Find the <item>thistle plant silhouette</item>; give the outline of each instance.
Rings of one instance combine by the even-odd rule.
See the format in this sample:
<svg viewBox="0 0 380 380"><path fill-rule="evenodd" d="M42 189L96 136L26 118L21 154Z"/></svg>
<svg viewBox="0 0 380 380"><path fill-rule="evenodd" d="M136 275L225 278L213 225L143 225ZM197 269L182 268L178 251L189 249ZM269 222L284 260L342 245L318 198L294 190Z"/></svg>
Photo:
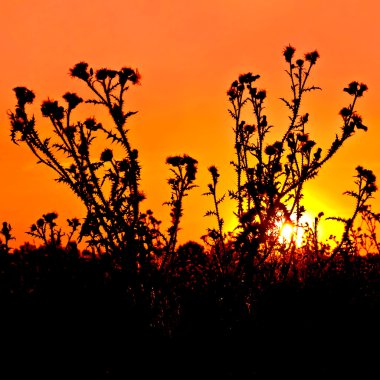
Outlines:
<svg viewBox="0 0 380 380"><path fill-rule="evenodd" d="M235 145L235 160L231 162L236 172L236 189L229 191L230 197L236 201L236 215L238 219L238 225L233 243L238 272L252 275L252 271L259 268L271 255L281 251L279 237L281 225L286 221L298 226L305 209L301 202L304 184L317 175L326 162L330 160L349 138L353 136L357 130L367 130L355 108L357 101L367 89L367 85L353 81L343 90L352 97L351 103L340 111L343 124L329 148L325 151L312 139L308 130L309 114L301 110L302 101L308 92L320 90L317 86L309 84L311 74L319 58L318 51L306 53L302 59L295 59L295 48L289 45L282 52L288 67L286 72L290 80L290 98L281 98L289 112L289 123L279 140L269 143L269 136L273 127L265 113L266 92L255 85L260 76L249 73L241 75L231 85L227 93L230 105L229 112L234 121ZM215 210L207 213L216 215L218 220L218 230L210 230L209 235L222 241L221 219L218 208L219 202L214 200ZM211 169L213 184L209 185L209 195L215 195L215 169ZM243 119L243 113L247 116L247 108L251 119L248 123Z"/></svg>
<svg viewBox="0 0 380 380"><path fill-rule="evenodd" d="M183 214L183 198L188 195L188 191L196 187L194 181L196 177L197 167L197 161L193 158L187 155L181 156L172 156L167 158L166 163L171 166L170 170L174 176L168 179L168 183L171 189L171 200L163 204L170 205L171 209L170 215L171 217L171 225L168 229L169 238L166 241L166 250L161 266L164 269L170 257L170 263L173 259L177 242L177 238L180 220Z"/></svg>
<svg viewBox="0 0 380 380"><path fill-rule="evenodd" d="M79 241L86 238L88 244L98 250L127 259L129 267L133 271L156 260L155 264L164 269L172 262L176 250L180 221L183 214L183 199L195 185L197 161L188 155L168 157L167 162L173 175L168 181L171 191L171 200L164 203L171 207L171 224L166 235L160 231L160 221L154 218L152 210L142 214L140 203L145 198L140 188L141 169L138 158L138 150L132 146L128 136L127 121L137 112L125 110L125 96L130 87L139 83L140 76L137 70L125 67L118 71L104 68L94 71L86 62L80 62L70 69L71 76L80 80L90 89L92 97L86 100L74 93L67 92L64 96L65 107L50 98L41 104L41 113L52 123L51 136L42 139L38 131L35 117L27 114L26 106L34 102L35 94L25 87L14 87L17 103L15 112L9 112L12 142L26 144L39 161L52 169L57 175L57 181L68 185L86 207L87 215L80 228ZM306 53L302 59L295 59L295 48L289 45L283 51L290 83L290 97L282 99L289 112L289 122L279 140L269 142L273 127L265 110L266 92L255 85L261 76L250 73L242 74L231 85L227 92L230 107L228 111L234 121L234 138L235 158L232 162L236 175L236 188L229 191L229 196L236 201L236 214L238 225L233 236L225 233L220 207L225 197L216 194L220 174L215 166L208 168L212 178L207 195L213 198L213 209L206 212L207 216L215 216L218 227L208 229L207 241L211 240L220 271L232 270L249 276L274 254L294 252L295 245L284 248L284 243L279 240L280 226L285 221L298 227L305 209L302 202L304 184L316 176L322 168L357 130L367 130L355 108L358 100L368 88L365 84L353 81L343 90L353 98L348 106L341 108L342 125L328 149L324 150L312 139L308 130L309 114L301 109L302 101L308 92L321 89L309 83L311 74L319 58L318 51ZM106 126L89 117L83 121L73 121L73 111L83 102L107 108L112 120L111 126ZM122 147L123 155L116 159L113 147L106 147L96 160L91 152L95 138ZM57 232L49 237L37 226L30 234L36 235L48 244L60 242L61 235ZM317 232L315 231L313 245L318 247ZM353 224L347 219L346 230L350 230ZM252 118L248 123L243 119L243 115ZM362 205L355 211L355 217L362 210ZM349 239L347 232L343 239Z"/></svg>
<svg viewBox="0 0 380 380"><path fill-rule="evenodd" d="M12 229L11 225L7 222L3 222L2 225L2 229L0 230L1 236L2 234L5 240L4 244L0 239L0 252L2 251L6 253L9 253L10 251L9 241L12 240L16 239L15 238L11 233Z"/></svg>
<svg viewBox="0 0 380 380"><path fill-rule="evenodd" d="M160 222L154 218L150 210L146 213L140 212L140 204L144 197L140 189L140 165L138 159L138 150L132 147L128 137L127 120L137 112L125 110L125 97L130 85L138 85L140 78L138 71L125 67L118 71L104 68L95 71L84 62L75 65L70 71L72 77L80 79L91 91L93 98L84 100L76 94L68 92L63 95L67 107L59 105L58 101L48 100L43 102L41 106L42 115L50 120L52 127L51 136L44 139L40 137L34 116L28 116L25 105L33 103L35 96L32 91L24 87L13 88L18 102L15 111L9 113L11 124L11 138L14 143L25 143L41 163L49 167L58 175L57 180L69 186L85 205L87 213L79 234L79 242L86 236L88 244L98 250L127 259L132 270L136 270L138 265L150 263L149 254L165 251L162 263L164 267L170 254L175 252L183 199L194 186L197 161L188 155L169 157L166 162L172 166L171 170L174 175L168 182L172 191L172 198L167 204L171 206L172 225L168 230L168 237L159 231ZM73 122L73 111L83 102L105 107L111 115L113 126L105 126L94 118ZM61 233L52 227L49 222L40 219L40 225L34 223L29 234L43 240L46 245L59 245L61 241ZM94 160L91 151L94 140L101 138L122 147L124 156L119 159L115 158L113 150L109 148L104 149L98 160ZM46 234L46 226L50 226L50 239Z"/></svg>
<svg viewBox="0 0 380 380"><path fill-rule="evenodd" d="M359 210L360 218L360 224L356 227L351 227L350 237L356 250L356 254L362 254L367 255L380 254L380 244L377 237L378 232L379 228L380 218L380 214L373 211L371 205L366 204Z"/></svg>
<svg viewBox="0 0 380 380"><path fill-rule="evenodd" d="M344 194L348 195L354 198L356 201L353 213L350 218L334 217L327 218L344 223L344 231L341 240L329 258L330 262L338 253L344 257L346 264L350 255L351 254L356 254L357 245L355 239L352 238L354 223L358 215L362 214L364 219L369 223L370 223L369 228L373 227L373 219L376 220L377 216L369 213L369 207L368 200L372 198L375 191L377 191L376 181L376 177L371 170L365 169L361 165L356 168L357 173L355 183L357 186L357 191L346 191ZM372 233L376 233L373 230L372 228Z"/></svg>
<svg viewBox="0 0 380 380"><path fill-rule="evenodd" d="M59 226L57 225L56 220L58 218L58 214L54 212L49 213L45 214L34 223L31 225L30 229L27 234L42 241L44 246L48 249L53 251L62 248L62 239L65 234ZM72 219L67 219L67 221L70 231L67 236L67 243L65 249L68 250L71 244L76 242L73 238L81 224L78 218L74 218Z"/></svg>
<svg viewBox="0 0 380 380"><path fill-rule="evenodd" d="M141 224L140 203L145 198L140 190L140 165L138 159L138 150L132 148L128 137L127 120L137 112L125 111L125 97L130 85L138 85L140 77L138 71L125 67L118 71L102 68L95 72L84 61L75 65L70 71L72 77L80 79L90 89L93 97L84 102L104 107L108 110L113 122L113 126L105 126L91 118L81 121L73 122L73 112L84 100L76 94L68 92L63 97L67 106L60 106L58 101L48 100L44 101L41 106L42 115L50 120L52 127L50 138L42 139L37 129L35 117L27 114L26 105L33 103L35 96L32 91L24 87L16 87L14 91L18 101L15 111L9 113L11 124L11 138L13 142L26 144L39 161L53 170L57 175L57 182L66 183L85 205L87 214L80 231L80 240L86 236L89 245L114 255L124 255L127 251L130 265L136 267L138 253L142 256L147 254L144 243L146 230L139 228ZM94 140L102 138L122 147L124 155L121 159L116 159L112 149L106 148L96 161L90 153Z"/></svg>
<svg viewBox="0 0 380 380"><path fill-rule="evenodd" d="M209 191L203 194L212 197L213 199L214 210L208 210L204 216L215 216L217 223L217 228L208 228L208 234L203 236L202 237L206 244L210 245L213 249L218 263L219 268L222 272L225 270L229 257L227 257L227 253L226 246L225 242L226 236L223 229L224 225L224 220L221 216L220 209L220 204L225 200L225 193L219 198L217 194L217 187L219 180L220 175L216 166L210 166L208 169L211 175L212 179L212 183L209 183L208 186ZM209 243L209 239L211 239L212 243Z"/></svg>

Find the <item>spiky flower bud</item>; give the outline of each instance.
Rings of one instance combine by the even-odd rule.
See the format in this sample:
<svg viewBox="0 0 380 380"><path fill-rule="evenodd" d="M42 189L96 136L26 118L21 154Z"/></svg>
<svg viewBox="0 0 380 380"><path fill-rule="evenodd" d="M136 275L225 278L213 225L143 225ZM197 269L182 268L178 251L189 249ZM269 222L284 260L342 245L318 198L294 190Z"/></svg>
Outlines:
<svg viewBox="0 0 380 380"><path fill-rule="evenodd" d="M285 58L286 62L290 63L292 59L295 52L295 48L290 45L284 49L283 54Z"/></svg>
<svg viewBox="0 0 380 380"><path fill-rule="evenodd" d="M105 162L110 161L111 161L113 157L113 153L111 149L105 149L101 154L101 158L100 156L101 161Z"/></svg>
<svg viewBox="0 0 380 380"><path fill-rule="evenodd" d="M84 62L79 62L81 63L77 63L74 67L70 69L70 73L72 77L76 77L85 81L89 80L90 74L87 70L88 68L88 63Z"/></svg>

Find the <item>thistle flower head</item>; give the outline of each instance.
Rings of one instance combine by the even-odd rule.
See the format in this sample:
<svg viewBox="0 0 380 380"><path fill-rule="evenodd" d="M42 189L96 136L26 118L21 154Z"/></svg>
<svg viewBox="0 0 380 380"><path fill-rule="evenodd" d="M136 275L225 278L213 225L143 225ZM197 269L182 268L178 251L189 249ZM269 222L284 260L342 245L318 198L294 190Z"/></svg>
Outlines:
<svg viewBox="0 0 380 380"><path fill-rule="evenodd" d="M107 70L107 76L112 79L117 75L117 71L115 70Z"/></svg>
<svg viewBox="0 0 380 380"><path fill-rule="evenodd" d="M90 77L90 73L87 71L88 67L88 63L84 62L78 62L74 67L70 69L70 73L72 77L76 77L85 81L87 81Z"/></svg>
<svg viewBox="0 0 380 380"><path fill-rule="evenodd" d="M22 107L27 103L32 104L35 97L35 94L30 90L25 87L16 87L12 90L15 92L16 97L18 101L19 106Z"/></svg>
<svg viewBox="0 0 380 380"><path fill-rule="evenodd" d="M290 45L289 45L284 49L283 54L285 58L286 62L290 63L294 55L296 49Z"/></svg>
<svg viewBox="0 0 380 380"><path fill-rule="evenodd" d="M357 177L363 179L365 182L364 190L369 194L371 194L377 190L376 181L376 177L373 173L372 170L366 169L361 166L357 166L359 167L356 167L357 174L358 172Z"/></svg>
<svg viewBox="0 0 380 380"><path fill-rule="evenodd" d="M208 168L208 169L211 174L212 178L213 178L213 182L216 183L218 179L218 178L220 175L218 172L218 170L216 166L213 165Z"/></svg>
<svg viewBox="0 0 380 380"><path fill-rule="evenodd" d="M312 52L310 52L305 54L305 60L309 62L310 62L311 65L314 65L319 57L320 57L318 52L316 50Z"/></svg>
<svg viewBox="0 0 380 380"><path fill-rule="evenodd" d="M357 92L357 96L360 97L362 96L364 92L368 90L368 88L366 84L362 83L359 86L359 88Z"/></svg>
<svg viewBox="0 0 380 380"><path fill-rule="evenodd" d="M95 119L93 118L89 118L84 121L84 126L85 124L86 128L92 131L96 131L97 130L102 126L101 123L97 123Z"/></svg>
<svg viewBox="0 0 380 380"><path fill-rule="evenodd" d="M245 124L244 127L244 131L249 135L253 134L254 133L256 129L255 125L253 125Z"/></svg>
<svg viewBox="0 0 380 380"><path fill-rule="evenodd" d="M83 99L78 96L77 94L68 92L63 95L63 99L67 101L68 105L70 110L74 109L78 105L83 102Z"/></svg>
<svg viewBox="0 0 380 380"><path fill-rule="evenodd" d="M279 151L272 145L268 145L265 149L265 153L270 156L273 155L274 155Z"/></svg>
<svg viewBox="0 0 380 380"><path fill-rule="evenodd" d="M45 222L49 223L53 223L54 220L57 219L58 215L56 212L52 212L50 213L44 214L43 217L45 221Z"/></svg>
<svg viewBox="0 0 380 380"><path fill-rule="evenodd" d="M141 75L137 69L135 69L131 75L130 75L128 79L134 84L134 85L142 83L141 82Z"/></svg>
<svg viewBox="0 0 380 380"><path fill-rule="evenodd" d="M106 149L101 153L100 159L104 162L111 161L113 157L113 153L111 149Z"/></svg>
<svg viewBox="0 0 380 380"><path fill-rule="evenodd" d="M265 90L261 90L257 92L255 96L256 99L260 100L264 100L266 97L266 92Z"/></svg>
<svg viewBox="0 0 380 380"><path fill-rule="evenodd" d="M304 143L304 142L308 141L309 137L310 136L306 133L301 133L297 134L297 137L299 141Z"/></svg>
<svg viewBox="0 0 380 380"><path fill-rule="evenodd" d="M97 70L95 75L97 80L105 80L107 78L108 74L108 69L104 68Z"/></svg>
<svg viewBox="0 0 380 380"><path fill-rule="evenodd" d="M232 87L227 91L227 95L231 101L237 98L238 94L237 90L235 89L237 88Z"/></svg>
<svg viewBox="0 0 380 380"><path fill-rule="evenodd" d="M171 156L166 159L166 163L175 167L177 167L181 165L182 161L182 157L180 156Z"/></svg>
<svg viewBox="0 0 380 380"><path fill-rule="evenodd" d="M357 81L352 81L354 82L349 83L348 87L344 88L343 91L344 91L351 95L355 95L355 96L359 97L363 96L363 93L368 90L368 88L366 84L362 83L359 84Z"/></svg>
<svg viewBox="0 0 380 380"><path fill-rule="evenodd" d="M250 72L249 72L245 74L241 74L238 79L241 85L242 84L249 84L249 85L253 82L260 78L260 75L254 75Z"/></svg>
<svg viewBox="0 0 380 380"><path fill-rule="evenodd" d="M45 117L50 117L57 120L62 120L64 117L64 108L61 106L59 106L57 101L53 101L48 99L42 103L41 108L42 115Z"/></svg>
<svg viewBox="0 0 380 380"><path fill-rule="evenodd" d="M345 118L351 115L352 111L349 108L345 107L343 108L342 108L339 114L344 118Z"/></svg>

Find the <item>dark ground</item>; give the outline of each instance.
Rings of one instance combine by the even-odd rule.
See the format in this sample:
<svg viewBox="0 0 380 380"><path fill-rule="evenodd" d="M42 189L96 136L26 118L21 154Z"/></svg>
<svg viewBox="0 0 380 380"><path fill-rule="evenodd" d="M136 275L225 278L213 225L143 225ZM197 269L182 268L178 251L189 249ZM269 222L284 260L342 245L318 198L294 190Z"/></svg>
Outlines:
<svg viewBox="0 0 380 380"><path fill-rule="evenodd" d="M176 379L262 379L285 378L309 379L346 378L371 379L380 378L380 307L379 276L365 277L357 279L343 277L318 279L302 285L284 283L270 286L254 300L251 314L247 313L238 289L231 285L221 290L211 286L200 291L179 291L172 295L180 305L174 321L169 318L174 305L160 308L167 314L165 327L160 327L159 319L145 303L131 298L123 273L112 274L113 280L105 281L104 268L90 263L83 264L73 263L63 265L44 260L40 263L3 259L1 263L1 320L0 341L2 353L0 363L1 379L42 379L138 379L153 378Z"/></svg>

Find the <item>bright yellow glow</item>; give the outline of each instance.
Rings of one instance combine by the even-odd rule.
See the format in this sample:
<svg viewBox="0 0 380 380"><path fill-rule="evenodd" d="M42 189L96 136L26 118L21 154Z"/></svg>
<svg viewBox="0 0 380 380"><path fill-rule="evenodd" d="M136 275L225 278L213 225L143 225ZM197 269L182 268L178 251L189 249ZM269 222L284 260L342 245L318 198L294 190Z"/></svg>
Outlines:
<svg viewBox="0 0 380 380"><path fill-rule="evenodd" d="M306 213L301 217L298 226L293 223L286 222L280 225L281 230L280 231L280 235L279 239L281 243L285 243L289 244L290 243L295 242L297 247L301 247L303 242L305 231L308 227L314 228L314 222L312 217Z"/></svg>
<svg viewBox="0 0 380 380"><path fill-rule="evenodd" d="M293 240L295 232L295 227L292 225L288 223L284 223L286 224L283 224L282 229L281 227L280 240L281 242L285 242L289 243Z"/></svg>

